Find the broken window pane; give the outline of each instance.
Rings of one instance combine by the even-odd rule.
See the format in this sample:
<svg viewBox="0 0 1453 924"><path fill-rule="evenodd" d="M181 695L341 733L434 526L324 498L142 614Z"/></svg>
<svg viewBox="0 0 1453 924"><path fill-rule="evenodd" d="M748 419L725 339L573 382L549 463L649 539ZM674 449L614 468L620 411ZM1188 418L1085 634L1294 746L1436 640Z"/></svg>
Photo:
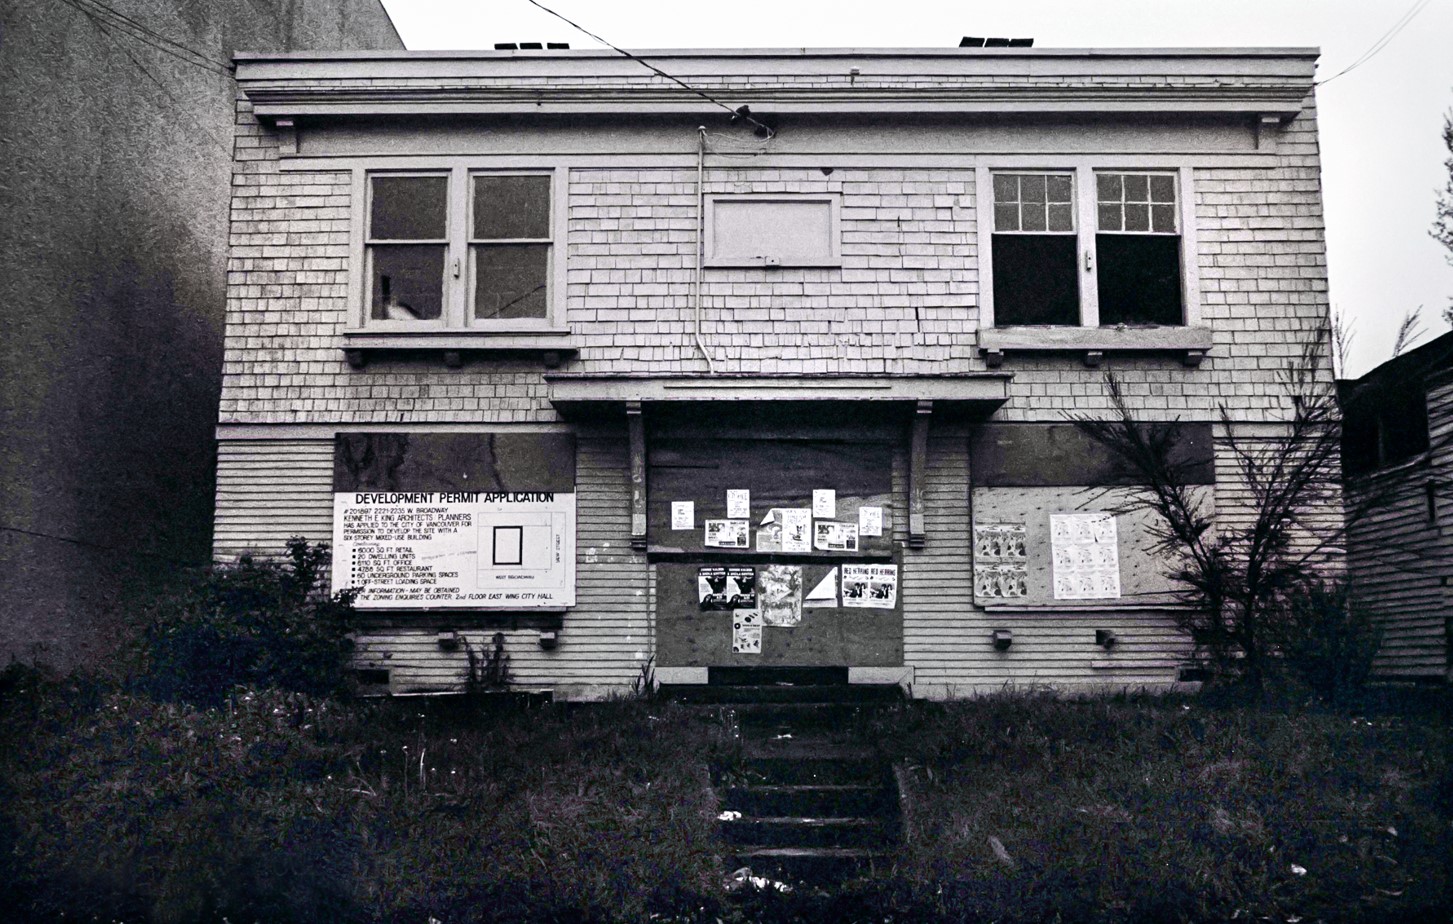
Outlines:
<svg viewBox="0 0 1453 924"><path fill-rule="evenodd" d="M1076 238L1072 235L1051 235L995 234L992 241L993 287L996 325L1077 325L1079 321L1078 277L1076 263Z"/></svg>
<svg viewBox="0 0 1453 924"><path fill-rule="evenodd" d="M475 176L473 191L473 238L490 240L550 237L550 177L542 175L530 176Z"/></svg>
<svg viewBox="0 0 1453 924"><path fill-rule="evenodd" d="M443 176L378 176L372 178L369 236L370 240L443 240L446 236L447 194L448 178Z"/></svg>
<svg viewBox="0 0 1453 924"><path fill-rule="evenodd" d="M482 320L523 319L542 319L547 317L547 288L549 245L543 244L477 246L473 247L475 262L475 318Z"/></svg>
<svg viewBox="0 0 1453 924"><path fill-rule="evenodd" d="M445 250L443 245L376 245L369 248L371 275L370 317L376 320L433 320L441 317Z"/></svg>
<svg viewBox="0 0 1453 924"><path fill-rule="evenodd" d="M1180 240L1178 236L1143 234L1098 234L1096 238L1100 321L1103 326L1128 325L1178 325L1183 323L1180 260Z"/></svg>

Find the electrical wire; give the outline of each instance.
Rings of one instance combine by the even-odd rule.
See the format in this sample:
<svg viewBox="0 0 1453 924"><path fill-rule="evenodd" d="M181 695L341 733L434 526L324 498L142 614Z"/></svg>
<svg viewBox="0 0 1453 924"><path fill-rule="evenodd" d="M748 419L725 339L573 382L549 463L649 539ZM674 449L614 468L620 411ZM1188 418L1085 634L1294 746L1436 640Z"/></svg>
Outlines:
<svg viewBox="0 0 1453 924"><path fill-rule="evenodd" d="M645 60L616 46L557 12L545 6L537 0L525 0L530 4L559 19L577 30L664 78L673 82L692 93L732 114L734 118L740 118L765 133L767 139L771 138L775 133L770 127L747 114L724 103L705 92L666 72Z"/></svg>
<svg viewBox="0 0 1453 924"><path fill-rule="evenodd" d="M1366 63L1380 53L1432 0L1416 0L1412 6L1380 38L1361 55L1345 68L1327 79L1315 82L1313 86L1322 86L1348 73Z"/></svg>
<svg viewBox="0 0 1453 924"><path fill-rule="evenodd" d="M232 77L232 65L209 57L205 54L150 30L96 0L59 0L64 4L84 14L97 23L104 23L122 32L129 38L192 66L225 77Z"/></svg>

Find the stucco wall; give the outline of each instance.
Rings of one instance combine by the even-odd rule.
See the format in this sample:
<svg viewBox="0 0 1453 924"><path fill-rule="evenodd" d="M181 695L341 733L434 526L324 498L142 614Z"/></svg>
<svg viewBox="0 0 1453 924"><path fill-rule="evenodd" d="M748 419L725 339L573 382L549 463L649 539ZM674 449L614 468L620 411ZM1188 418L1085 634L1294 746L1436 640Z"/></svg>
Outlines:
<svg viewBox="0 0 1453 924"><path fill-rule="evenodd" d="M206 562L211 525L215 414L220 383L227 223L235 83L230 77L181 62L64 3L0 4L0 164L0 300L6 307L0 362L0 663L14 656L65 665L101 656L114 645L129 591L174 562ZM401 43L378 0L286 0L280 3L197 2L179 5L148 0L112 0L114 9L215 61L226 62L235 49L400 49Z"/></svg>

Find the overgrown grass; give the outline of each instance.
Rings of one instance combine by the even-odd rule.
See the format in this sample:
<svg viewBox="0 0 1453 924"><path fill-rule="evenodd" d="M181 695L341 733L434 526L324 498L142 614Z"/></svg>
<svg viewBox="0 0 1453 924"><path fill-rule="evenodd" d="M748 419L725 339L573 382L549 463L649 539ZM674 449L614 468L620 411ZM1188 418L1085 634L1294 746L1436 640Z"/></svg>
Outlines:
<svg viewBox="0 0 1453 924"><path fill-rule="evenodd" d="M1140 698L1064 701L1038 696L1005 696L952 704L911 703L880 715L870 732L908 771L911 834L892 870L827 892L730 896L704 766L735 752L729 727L716 715L641 700L577 707L487 708L435 700L353 703L268 692L240 693L221 709L194 709L75 680L51 685L14 671L0 690L0 898L10 918L151 921L574 921L1291 921L1445 920L1453 902L1453 793L1447 699L1359 712L1275 712L1214 705L1213 701Z"/></svg>

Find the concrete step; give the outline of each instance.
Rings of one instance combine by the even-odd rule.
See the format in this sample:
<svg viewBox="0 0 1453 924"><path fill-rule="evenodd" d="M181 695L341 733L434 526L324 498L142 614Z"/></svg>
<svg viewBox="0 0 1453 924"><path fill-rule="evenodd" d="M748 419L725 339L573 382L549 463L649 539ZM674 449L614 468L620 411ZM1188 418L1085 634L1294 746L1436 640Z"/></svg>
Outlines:
<svg viewBox="0 0 1453 924"><path fill-rule="evenodd" d="M729 785L745 784L750 785L770 784L793 785L818 784L868 784L881 786L891 784L891 773L887 765L876 759L847 759L812 757L745 757L733 768L719 772L720 780Z"/></svg>
<svg viewBox="0 0 1453 924"><path fill-rule="evenodd" d="M754 847L847 847L882 849L896 836L891 820L868 817L759 816L721 822L722 835L729 843Z"/></svg>
<svg viewBox="0 0 1453 924"><path fill-rule="evenodd" d="M857 734L860 725L869 711L878 708L883 703L825 703L785 702L740 704L735 707L739 724L743 730L756 729L778 732L786 731L833 730L846 734Z"/></svg>
<svg viewBox="0 0 1453 924"><path fill-rule="evenodd" d="M859 783L855 784L807 784L797 785L769 784L723 787L719 791L723 809L743 812L745 817L822 816L856 816L898 811L895 792L880 785Z"/></svg>
<svg viewBox="0 0 1453 924"><path fill-rule="evenodd" d="M709 704L810 703L816 704L881 703L897 701L902 698L901 688L893 684L868 684L836 685L816 684L744 685L708 684L701 685L685 684L662 687L666 695L680 702Z"/></svg>
<svg viewBox="0 0 1453 924"><path fill-rule="evenodd" d="M804 881L834 883L866 873L875 867L892 862L889 853L862 848L834 847L751 847L734 851L732 865L750 867L754 874L782 881L797 882Z"/></svg>
<svg viewBox="0 0 1453 924"><path fill-rule="evenodd" d="M847 685L849 681L849 672L847 667L736 667L708 667L708 684L733 686L754 685Z"/></svg>

